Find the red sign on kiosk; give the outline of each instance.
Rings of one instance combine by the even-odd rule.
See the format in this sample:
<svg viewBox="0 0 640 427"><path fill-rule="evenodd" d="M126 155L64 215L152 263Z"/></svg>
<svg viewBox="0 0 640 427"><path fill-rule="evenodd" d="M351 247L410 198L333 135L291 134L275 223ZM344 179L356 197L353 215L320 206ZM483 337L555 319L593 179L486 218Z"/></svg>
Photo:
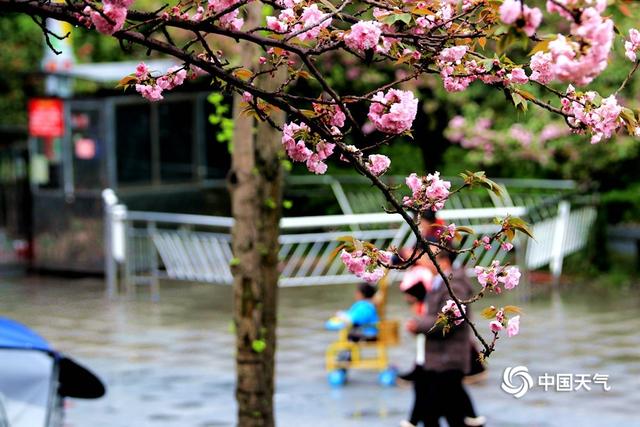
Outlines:
<svg viewBox="0 0 640 427"><path fill-rule="evenodd" d="M59 99L30 99L28 105L29 131L30 136L48 138L60 137L64 135L64 114L63 101Z"/></svg>

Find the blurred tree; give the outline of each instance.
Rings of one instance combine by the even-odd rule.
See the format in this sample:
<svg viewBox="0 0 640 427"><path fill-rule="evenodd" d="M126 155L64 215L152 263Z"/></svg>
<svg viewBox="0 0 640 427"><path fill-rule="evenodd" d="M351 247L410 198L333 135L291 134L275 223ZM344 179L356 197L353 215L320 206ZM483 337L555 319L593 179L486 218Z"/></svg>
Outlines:
<svg viewBox="0 0 640 427"><path fill-rule="evenodd" d="M29 16L11 14L0 16L0 38L2 42L2 49L0 49L0 65L3 71L3 76L0 80L0 126L26 125L26 98L35 91L37 86L37 81L32 75L39 70L43 49L42 32Z"/></svg>

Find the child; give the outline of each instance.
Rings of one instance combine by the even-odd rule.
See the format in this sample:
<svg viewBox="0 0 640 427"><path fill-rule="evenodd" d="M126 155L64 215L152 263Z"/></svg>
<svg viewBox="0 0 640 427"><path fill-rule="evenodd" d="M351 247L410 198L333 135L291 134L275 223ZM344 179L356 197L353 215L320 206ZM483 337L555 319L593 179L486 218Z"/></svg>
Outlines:
<svg viewBox="0 0 640 427"><path fill-rule="evenodd" d="M373 341L377 339L378 331L377 325L379 321L377 311L372 299L376 292L376 288L372 285L368 283L361 283L356 290L355 295L356 302L346 311L338 315L351 324L351 329L348 336L349 340L354 342L365 341Z"/></svg>
<svg viewBox="0 0 640 427"><path fill-rule="evenodd" d="M376 288L372 285L367 283L362 283L358 287L355 293L356 302L346 311L338 312L335 317L329 320L326 325L327 329L334 330L342 329L348 324L351 328L348 335L348 339L353 342L366 341L376 341L378 334L378 330L377 325L379 321L377 311L372 299L376 292Z"/></svg>

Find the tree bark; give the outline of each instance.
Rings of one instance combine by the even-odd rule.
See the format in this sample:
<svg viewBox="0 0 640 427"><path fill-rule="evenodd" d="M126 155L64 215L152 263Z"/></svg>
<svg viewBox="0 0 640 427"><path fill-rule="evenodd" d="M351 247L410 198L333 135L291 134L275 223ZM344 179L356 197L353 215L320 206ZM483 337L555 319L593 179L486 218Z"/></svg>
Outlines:
<svg viewBox="0 0 640 427"><path fill-rule="evenodd" d="M276 345L276 326L279 236L279 221L281 217L282 193L282 172L278 155L280 148L280 132L264 122L256 123L252 115L242 113L241 98L236 94L234 101L233 116L235 121L232 163L229 179L233 215L235 222L232 233L234 288L234 319L236 335L236 367L237 371L236 396L238 407L238 427L270 427L275 426L273 404L274 382L274 364ZM245 43L241 48L241 63L244 67L256 69L259 52L255 46ZM250 4L247 8L247 25L252 26L259 20L261 11L258 4ZM259 85L271 85L274 89L278 79L268 76ZM282 118L275 118L278 123Z"/></svg>

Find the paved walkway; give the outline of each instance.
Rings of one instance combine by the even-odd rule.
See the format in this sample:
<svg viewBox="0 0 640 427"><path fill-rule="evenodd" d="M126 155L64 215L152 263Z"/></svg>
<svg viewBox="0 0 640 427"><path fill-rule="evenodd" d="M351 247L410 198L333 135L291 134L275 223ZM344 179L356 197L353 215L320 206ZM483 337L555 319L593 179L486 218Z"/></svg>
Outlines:
<svg viewBox="0 0 640 427"><path fill-rule="evenodd" d="M68 406L67 427L194 427L233 426L235 407L233 396L233 337L230 331L230 288L163 282L160 304L150 303L142 290L136 299L128 301L108 301L103 298L101 281L93 280L65 280L31 277L22 279L3 279L0 288L0 313L26 323L38 331L59 348L73 355L99 373L108 385L108 396L96 401L71 400ZM612 294L587 298L579 292L541 297L525 305L519 338L500 339L498 352L490 358L490 375L487 381L470 389L479 412L488 416L490 426L512 427L619 426L640 426L640 329L639 296ZM328 286L302 289L286 289L281 292L276 404L278 425L282 427L368 427L397 426L411 404L411 390L408 386L386 389L377 385L375 373L353 372L349 385L335 391L327 387L323 365L323 351L335 335L322 329L323 321L337 310L349 306L353 293L350 287ZM500 390L503 368L525 364L534 377L543 373L608 374L611 391L605 392L595 385L591 391L568 392L546 391L536 386L519 401ZM403 369L410 366L413 347L410 337L403 336L403 345L392 350L392 360ZM407 310L396 293L391 292L390 317L403 318Z"/></svg>

